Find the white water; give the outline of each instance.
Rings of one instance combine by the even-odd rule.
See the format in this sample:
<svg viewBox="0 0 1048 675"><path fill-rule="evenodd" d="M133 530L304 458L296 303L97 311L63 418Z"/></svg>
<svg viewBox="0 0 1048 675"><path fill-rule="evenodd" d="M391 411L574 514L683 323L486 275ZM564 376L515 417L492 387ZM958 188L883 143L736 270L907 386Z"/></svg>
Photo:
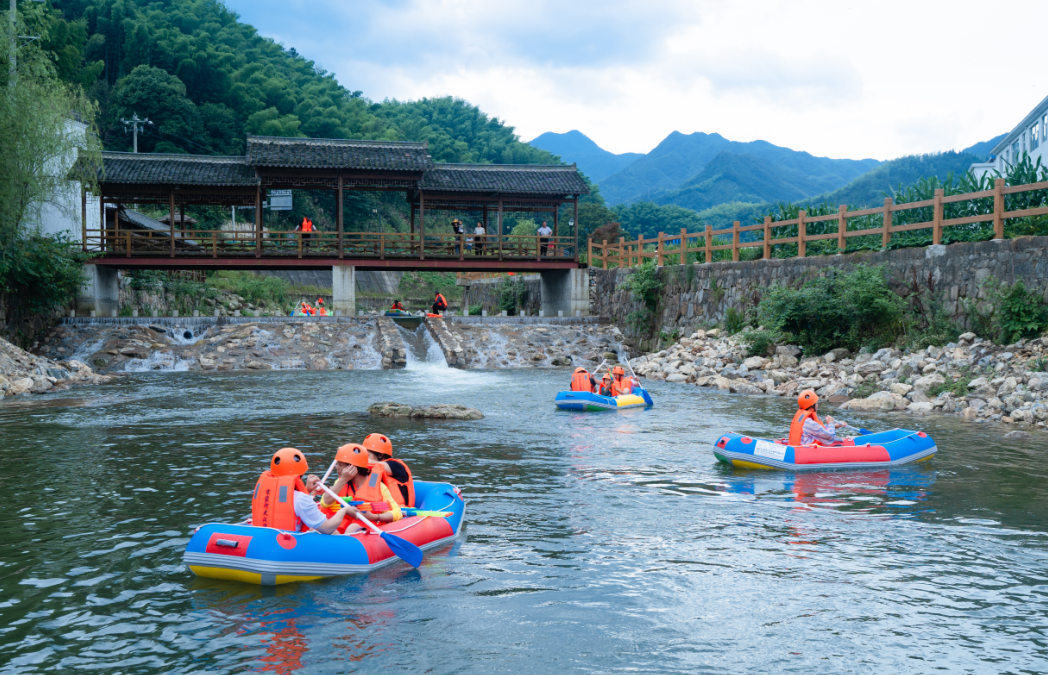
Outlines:
<svg viewBox="0 0 1048 675"><path fill-rule="evenodd" d="M398 325L398 329L406 347L406 370L432 370L446 371L450 370L442 350L439 344L424 323L420 323L414 332Z"/></svg>
<svg viewBox="0 0 1048 675"><path fill-rule="evenodd" d="M97 341L85 342L78 346L76 349L66 360L75 360L83 363L87 363L87 358L102 349L105 343L105 339L98 339Z"/></svg>
<svg viewBox="0 0 1048 675"><path fill-rule="evenodd" d="M190 362L180 358L171 352L153 352L145 359L131 359L124 363L123 372L150 372L154 371L173 372L184 372L189 370Z"/></svg>

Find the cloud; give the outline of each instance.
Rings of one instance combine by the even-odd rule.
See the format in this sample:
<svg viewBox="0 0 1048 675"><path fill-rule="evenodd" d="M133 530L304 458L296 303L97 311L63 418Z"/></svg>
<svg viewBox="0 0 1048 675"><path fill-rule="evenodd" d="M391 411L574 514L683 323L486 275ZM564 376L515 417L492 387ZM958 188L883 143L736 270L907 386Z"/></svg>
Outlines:
<svg viewBox="0 0 1048 675"><path fill-rule="evenodd" d="M629 0L584 1L364 0L352 3L319 0L226 0L246 21L334 73L343 85L375 99L456 95L516 127L523 138L578 128L612 152L648 151L673 130L716 132L737 141L760 139L826 156L887 158L904 154L963 147L1010 129L1048 91L1048 70L1043 63L1040 32L1048 20L1048 2L1001 0L992 12L973 0L883 0L873 3L808 0L732 2L719 0L644 2ZM1003 67L999 36L1007 35L1007 67Z"/></svg>

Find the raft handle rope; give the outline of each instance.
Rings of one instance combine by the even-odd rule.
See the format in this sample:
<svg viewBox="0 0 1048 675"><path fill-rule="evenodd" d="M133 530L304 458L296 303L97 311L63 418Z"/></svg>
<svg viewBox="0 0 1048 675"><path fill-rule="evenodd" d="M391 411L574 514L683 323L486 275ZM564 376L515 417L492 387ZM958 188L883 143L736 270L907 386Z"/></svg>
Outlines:
<svg viewBox="0 0 1048 675"><path fill-rule="evenodd" d="M415 526L420 524L427 518L432 516L422 516L417 520L398 529L394 530L383 530L387 532L397 533L405 531ZM441 511L449 509L454 505L455 501L454 500L447 505L447 506L436 510Z"/></svg>

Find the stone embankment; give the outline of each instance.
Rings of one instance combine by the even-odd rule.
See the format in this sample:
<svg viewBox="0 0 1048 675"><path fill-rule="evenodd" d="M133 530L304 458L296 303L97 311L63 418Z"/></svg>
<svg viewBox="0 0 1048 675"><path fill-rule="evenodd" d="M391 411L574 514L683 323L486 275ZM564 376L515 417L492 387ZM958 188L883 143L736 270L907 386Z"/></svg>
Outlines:
<svg viewBox="0 0 1048 675"><path fill-rule="evenodd" d="M749 356L737 338L721 336L718 330L696 332L667 349L632 361L636 374L652 379L693 384L737 393L793 396L804 389L813 389L825 401L841 404L843 410L870 412L906 411L913 414L952 413L974 422L996 421L1044 429L1048 416L1048 337L1001 347L967 333L943 348L931 346L914 352L888 349L854 355L840 348L819 357L802 357L798 346L777 346L775 357Z"/></svg>
<svg viewBox="0 0 1048 675"><path fill-rule="evenodd" d="M463 346L464 357L469 369L569 366L593 367L604 359L613 362L630 357L623 344L624 336L616 326L591 324L579 325L561 325L552 323L545 325L484 323L449 323L446 327L455 342Z"/></svg>
<svg viewBox="0 0 1048 675"><path fill-rule="evenodd" d="M377 318L376 321L378 329L382 369L397 369L406 367L407 349L395 323L389 318Z"/></svg>
<svg viewBox="0 0 1048 675"><path fill-rule="evenodd" d="M440 347L447 363L450 367L464 369L469 367L466 349L461 334L457 335L451 331L444 320L436 319L426 319L426 325Z"/></svg>
<svg viewBox="0 0 1048 675"><path fill-rule="evenodd" d="M115 376L97 375L83 362L72 360L57 362L47 358L33 355L0 338L0 398L26 394L35 394L67 389L70 385L89 384L103 384L112 381Z"/></svg>

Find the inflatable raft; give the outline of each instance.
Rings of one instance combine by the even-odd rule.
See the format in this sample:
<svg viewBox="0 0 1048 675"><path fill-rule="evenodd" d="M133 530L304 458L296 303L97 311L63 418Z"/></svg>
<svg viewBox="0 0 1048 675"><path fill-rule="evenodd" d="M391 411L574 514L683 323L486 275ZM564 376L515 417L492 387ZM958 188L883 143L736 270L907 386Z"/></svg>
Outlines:
<svg viewBox="0 0 1048 675"><path fill-rule="evenodd" d="M891 467L930 459L938 451L933 439L923 432L900 429L863 435L850 439L843 439L831 445L790 446L785 439L773 441L730 433L721 436L715 444L714 453L718 460L736 467L765 469L821 470L838 468L863 469Z"/></svg>
<svg viewBox="0 0 1048 675"><path fill-rule="evenodd" d="M385 312L385 316L390 317L411 317L412 315L409 311L405 310L398 310L390 309Z"/></svg>
<svg viewBox="0 0 1048 675"><path fill-rule="evenodd" d="M653 407L653 402L647 391L636 387L633 393L616 397L604 396L588 392L570 391L561 391L556 395L555 404L560 410L585 411L594 411L617 410L640 407Z"/></svg>
<svg viewBox="0 0 1048 675"><path fill-rule="evenodd" d="M378 534L326 535L314 532L296 533L241 524L206 524L194 533L184 553L184 561L196 576L265 585L273 585L367 572L399 560ZM409 541L425 550L441 545L455 538L461 530L464 517L464 503L457 487L449 484L415 481L416 509L452 513L449 517L427 516L406 517L397 522L380 525L382 529Z"/></svg>

